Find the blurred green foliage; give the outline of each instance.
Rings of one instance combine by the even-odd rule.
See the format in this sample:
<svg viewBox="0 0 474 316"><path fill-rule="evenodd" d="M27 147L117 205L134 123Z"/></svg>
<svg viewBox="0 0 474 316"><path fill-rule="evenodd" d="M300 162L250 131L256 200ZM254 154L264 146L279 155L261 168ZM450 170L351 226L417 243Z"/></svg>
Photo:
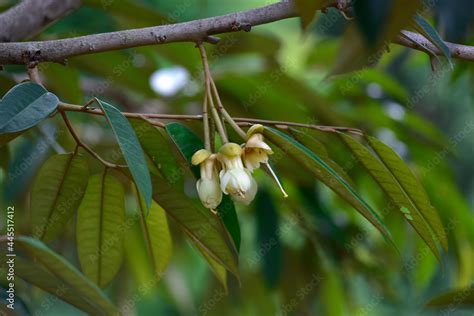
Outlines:
<svg viewBox="0 0 474 316"><path fill-rule="evenodd" d="M236 206L242 235L239 256L240 281L228 276L228 295L222 286L222 273L208 268L213 259L205 258L186 241L174 222L169 221L173 244L171 263L160 281L154 281L153 268L145 258L148 250L142 245L139 224L134 224L124 235L125 262L118 275L106 289L108 296L122 312L132 315L303 315L436 315L440 309L421 309L430 298L452 289L469 288L474 282L474 166L472 162L474 143L474 63L455 60L453 71L444 58L434 73L427 54L392 45L375 67L367 68L350 56L359 46L349 35L364 30L369 43L379 43L381 22L396 19L391 11L384 20L377 12L386 12L375 0L357 6L353 14L362 21L354 26L332 7L324 14L320 12L304 34L297 18L255 27L248 33L222 34L219 45L207 46L212 71L225 105L233 116L292 121L305 123L357 127L379 138L397 152L421 181L441 217L448 235L449 251L443 254L439 263L413 229L395 213L381 191L336 135L314 131L306 132L326 147L331 160L339 164L361 194L384 219L400 252L396 252L370 224L292 159L285 156L274 163L290 197L283 199L269 178L262 172L256 174L261 189L252 207ZM190 42L132 49L70 58L68 65L40 64L40 70L46 87L65 101L80 104L93 97L109 100L123 110L137 112L199 114L202 97L202 69L198 52ZM225 2L215 0L147 1L85 0L84 6L50 27L35 39L42 40L191 20L256 7L267 3L260 0ZM17 235L30 233L29 190L39 167L53 153L74 150L74 143L57 116L2 147L0 153L1 211L14 204ZM440 0L414 6L439 32L443 39L474 45L473 2ZM23 301L31 314L58 315L82 315L80 311L37 288L17 279L17 299ZM70 114L72 120L85 141L106 157L116 151L115 140L102 119L87 115ZM149 80L154 72L180 66L189 74L184 87L172 94L159 93ZM75 249L75 224L71 219L60 239L50 243L49 247L62 255L76 267L80 266ZM0 73L0 91L2 95L17 82L27 78L24 67L7 65ZM341 61L339 46L346 47L346 66L356 71L346 75L326 77ZM126 192L125 206L128 219L137 211L132 192ZM191 195L194 184L191 173L183 176L183 194ZM455 304L452 315L468 315L473 312ZM93 175L101 172L101 168L86 155ZM200 123L188 123L200 135ZM0 283L4 288L5 270L0 270ZM19 308L17 314L28 314Z"/></svg>

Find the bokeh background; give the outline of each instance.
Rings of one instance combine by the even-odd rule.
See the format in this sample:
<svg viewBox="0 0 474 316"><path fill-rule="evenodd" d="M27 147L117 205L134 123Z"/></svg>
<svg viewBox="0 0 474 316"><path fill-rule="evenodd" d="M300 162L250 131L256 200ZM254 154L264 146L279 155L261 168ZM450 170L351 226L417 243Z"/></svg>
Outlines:
<svg viewBox="0 0 474 316"><path fill-rule="evenodd" d="M353 180L358 190L383 217L400 250L399 254L357 213L288 157L276 161L275 166L290 196L284 200L270 179L262 172L256 174L260 189L256 201L248 207L237 207L242 236L240 255L241 285L231 279L227 295L203 259L192 247L172 221L173 251L172 260L162 280L153 283L144 248L139 246L140 228L136 225L126 232L126 259L119 274L107 289L107 293L127 315L435 315L444 310L422 309L429 299L445 291L472 286L474 279L474 163L474 63L455 60L453 68L443 60L433 72L428 55L392 44L377 66L341 76L326 77L336 62L342 34L348 22L336 10L330 9L326 14L318 13L316 20L304 34L299 19L294 18L252 28L251 32L224 34L217 45L207 44L211 70L225 105L234 116L301 122L305 123L357 127L377 137L390 146L404 159L422 182L442 218L449 236L450 250L442 256L442 267L412 228L391 210L386 198L370 177L334 135L312 131L311 135L325 145L331 156ZM81 104L95 96L109 101L124 111L137 112L199 114L203 95L202 68L198 51L192 43L137 48L70 58L67 66L47 63L39 67L45 86L66 102ZM40 40L60 38L191 20L262 6L271 2L254 0L231 1L201 0L162 1L156 0L85 0L82 7L35 37ZM60 120L54 117L0 149L2 213L7 205L16 205L16 234L29 233L29 189L39 167L51 154L73 150L73 143ZM474 4L467 0L442 0L427 9L425 15L445 40L474 45ZM19 282L17 294L32 315L82 315L80 311L33 286ZM70 116L83 139L106 157L117 145L101 119L79 114ZM71 220L64 235L50 246L78 266L75 245L75 225ZM5 66L0 73L0 91L2 95L17 83L28 78L23 66ZM449 315L472 315L473 310L455 306L443 311ZM188 123L200 135L200 123ZM2 1L2 11L15 3ZM131 215L135 210L132 201L126 211ZM191 179L187 183L191 195L193 184Z"/></svg>

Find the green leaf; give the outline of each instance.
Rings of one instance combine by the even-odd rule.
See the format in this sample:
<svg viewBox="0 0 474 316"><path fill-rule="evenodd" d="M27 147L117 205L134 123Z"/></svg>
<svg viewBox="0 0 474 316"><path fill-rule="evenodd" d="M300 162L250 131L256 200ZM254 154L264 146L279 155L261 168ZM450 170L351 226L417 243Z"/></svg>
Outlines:
<svg viewBox="0 0 474 316"><path fill-rule="evenodd" d="M285 152L291 155L295 160L314 174L317 178L351 205L379 230L388 241L394 243L389 232L377 214L358 194L349 184L326 163L319 157L297 141L285 134L273 128L266 127L263 134L273 143Z"/></svg>
<svg viewBox="0 0 474 316"><path fill-rule="evenodd" d="M118 109L103 101L99 101L100 106L104 112L108 122L112 129L117 139L118 143L132 175L133 179L137 186L140 193L144 198L147 208L149 208L151 204L152 192L150 173L143 151L132 127L128 121Z"/></svg>
<svg viewBox="0 0 474 316"><path fill-rule="evenodd" d="M470 306L474 306L474 287L468 287L470 288L459 289L448 292L431 299L426 305L429 307L436 307L440 308L445 307L457 307L460 305Z"/></svg>
<svg viewBox="0 0 474 316"><path fill-rule="evenodd" d="M271 196L267 190L261 188L255 202L255 209L257 228L257 249L260 251L265 250L261 256L262 261L260 264L266 285L270 288L275 288L277 285L282 273L283 255L283 249L280 238L279 215L274 204Z"/></svg>
<svg viewBox="0 0 474 316"><path fill-rule="evenodd" d="M228 286L227 281L228 276L226 268L212 257L209 254L200 244L190 239L192 244L198 249L206 261L207 261L212 272L222 285L223 286L226 293L228 292Z"/></svg>
<svg viewBox="0 0 474 316"><path fill-rule="evenodd" d="M15 259L15 274L22 279L31 284L51 294L89 314L105 314L105 312L98 307L91 303L80 293L76 291L63 281L52 273L39 263L33 261L29 261L21 257L17 256ZM86 279L82 274L81 276Z"/></svg>
<svg viewBox="0 0 474 316"><path fill-rule="evenodd" d="M12 133L25 130L37 124L47 117L57 108L59 101L55 95L49 92L39 85L31 82L25 82L17 85L7 92L0 102L0 133Z"/></svg>
<svg viewBox="0 0 474 316"><path fill-rule="evenodd" d="M153 201L149 210L149 214L145 215L145 206L142 198L139 198L139 213L141 226L146 249L151 260L154 273L160 279L169 264L172 253L172 241L165 212L157 203Z"/></svg>
<svg viewBox="0 0 474 316"><path fill-rule="evenodd" d="M132 123L142 146L150 161L154 166L152 170L153 198L179 226L192 241L199 245L198 250L204 251L217 262L223 266L237 277L239 277L237 252L233 243L228 236L219 217L215 216L198 201L190 199L184 192L184 184L183 177L189 166L180 166L172 150L170 140L155 127L138 120L133 120Z"/></svg>
<svg viewBox="0 0 474 316"><path fill-rule="evenodd" d="M442 223L436 210L432 205L424 189L408 167L400 157L388 146L373 137L365 136L371 148L376 152L380 159L390 171L416 207L420 212L433 231L436 237L446 252L448 249L448 240Z"/></svg>
<svg viewBox="0 0 474 316"><path fill-rule="evenodd" d="M384 192L388 195L394 204L412 226L426 243L439 261L440 255L438 250L436 241L433 237L429 224L425 220L422 214L423 210L419 210L415 205L410 197L410 193L406 192L394 176L391 171L364 146L351 137L342 133L339 134L343 141L355 156L363 165L380 186Z"/></svg>
<svg viewBox="0 0 474 316"><path fill-rule="evenodd" d="M173 140L178 149L188 163L196 179L200 179L200 173L199 166L193 166L191 162L193 154L204 147L204 145L200 138L191 130L187 127L178 123L171 123L166 125L166 129L168 133ZM240 232L240 227L234 204L230 197L224 194L222 201L217 210L223 221L227 229L231 235L237 249L238 251L240 248L241 237Z"/></svg>
<svg viewBox="0 0 474 316"><path fill-rule="evenodd" d="M117 315L118 311L112 304L101 290L80 272L70 263L64 258L50 249L42 242L26 236L21 236L16 238L16 243L18 247L25 251L35 262L39 262L42 266L81 297L91 305L100 310L100 314L111 315ZM41 282L41 278L34 278L39 281L38 286L42 284L45 288L47 285Z"/></svg>
<svg viewBox="0 0 474 316"><path fill-rule="evenodd" d="M358 29L357 25L353 24L348 27L341 39L341 45L336 63L329 75L336 75L350 72L368 67L374 66L386 51L386 45L391 42L394 37L398 35L401 29L411 25L412 18L422 6L422 0L399 0L397 1L391 1L390 11L383 28L383 32L377 32L377 41L371 45L367 45L367 41Z"/></svg>
<svg viewBox="0 0 474 316"><path fill-rule="evenodd" d="M419 27L417 27L420 33L432 42L443 54L447 59L452 69L453 67L452 58L450 50L446 44L440 36L436 29L432 27L428 21L421 15L417 14L414 18L416 23Z"/></svg>
<svg viewBox="0 0 474 316"><path fill-rule="evenodd" d="M366 41L369 46L375 45L378 41L381 34L383 33L385 24L388 20L389 12L390 14L391 1L363 0L365 1L355 1L353 6L355 15L354 19Z"/></svg>
<svg viewBox="0 0 474 316"><path fill-rule="evenodd" d="M314 137L309 134L305 131L297 130L299 129L290 128L289 131L292 137L313 152L325 162L332 168L347 182L352 186L354 186L354 182L344 169L341 166L331 159L327 150L323 143L322 143Z"/></svg>
<svg viewBox="0 0 474 316"><path fill-rule="evenodd" d="M85 274L93 281L101 287L105 287L114 277L119 270L122 262L123 252L123 230L125 221L124 200L124 190L120 182L108 173L106 168L103 173L90 177L86 192L78 211L76 231L77 248L81 267Z"/></svg>
<svg viewBox="0 0 474 316"><path fill-rule="evenodd" d="M35 237L44 241L50 241L58 237L65 227L68 220L73 216L81 201L87 186L88 173L89 173L86 160L81 156L72 153L66 154L55 155L49 158L42 166L33 184L31 195L32 233Z"/></svg>

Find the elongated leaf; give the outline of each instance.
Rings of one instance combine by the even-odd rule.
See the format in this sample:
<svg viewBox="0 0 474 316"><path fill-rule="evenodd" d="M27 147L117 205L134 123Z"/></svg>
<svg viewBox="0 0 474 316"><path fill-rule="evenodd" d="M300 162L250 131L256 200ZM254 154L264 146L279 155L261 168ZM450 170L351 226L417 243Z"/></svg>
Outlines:
<svg viewBox="0 0 474 316"><path fill-rule="evenodd" d="M297 161L310 171L321 181L351 205L376 227L384 236L388 240L393 243L393 241L389 232L377 214L357 193L352 187L325 162L310 150L287 135L273 128L266 127L263 134L273 143L285 152L291 155Z"/></svg>
<svg viewBox="0 0 474 316"><path fill-rule="evenodd" d="M40 263L51 273L61 281L68 285L68 287L72 289L91 304L98 307L103 311L99 314L112 315L117 315L118 311L99 288L81 273L70 263L61 256L50 249L44 243L29 237L21 236L16 238L16 244L28 254L28 256Z"/></svg>
<svg viewBox="0 0 474 316"><path fill-rule="evenodd" d="M283 249L281 243L279 229L279 216L270 194L264 189L262 189L257 196L255 206L257 226L257 249L263 253L260 264L266 285L270 288L275 288L281 276L283 260Z"/></svg>
<svg viewBox="0 0 474 316"><path fill-rule="evenodd" d="M114 277L120 268L123 256L123 233L120 232L124 227L125 218L124 205L124 191L122 186L119 181L112 176L108 174L107 169L101 174L95 175L90 178L84 197L78 211L76 232L77 248L81 267L85 274L93 281L101 287L105 287Z"/></svg>
<svg viewBox="0 0 474 316"><path fill-rule="evenodd" d="M440 307L438 308L447 307L452 307L465 306L469 305L470 306L474 306L474 287L468 287L470 288L459 289L448 292L431 299L426 305L430 307Z"/></svg>
<svg viewBox="0 0 474 316"><path fill-rule="evenodd" d="M440 255L438 250L436 241L433 237L429 224L425 220L419 209L414 204L409 195L398 182L392 174L380 160L373 156L371 152L368 149L348 135L340 134L341 138L356 157L363 165L377 182L383 190L391 199L398 209L426 243L439 261L440 259Z"/></svg>
<svg viewBox="0 0 474 316"><path fill-rule="evenodd" d="M354 186L354 182L347 173L341 166L331 159L327 150L323 144L314 137L313 137L306 132L291 128L289 130L291 135L299 142L312 151L332 168L346 181L352 186Z"/></svg>
<svg viewBox="0 0 474 316"><path fill-rule="evenodd" d="M209 210L204 208L199 201L188 199L183 190L183 177L189 166L180 166L173 153L170 142L157 128L135 119L132 123L142 146L153 165L152 170L153 198L180 227L192 241L200 245L198 249L204 251L216 261L237 277L239 276L238 265L238 257L233 243L229 238L219 218L213 215Z"/></svg>
<svg viewBox="0 0 474 316"><path fill-rule="evenodd" d="M442 39L439 34L423 16L418 14L414 17L415 21L419 27L417 27L421 34L423 35L433 43L443 54L448 60L451 67L453 67L451 54L450 50L446 44Z"/></svg>
<svg viewBox="0 0 474 316"><path fill-rule="evenodd" d="M222 285L226 293L228 292L228 284L227 280L228 276L226 268L212 257L209 254L200 244L195 242L191 239L192 244L198 249L206 261L207 261L212 272Z"/></svg>
<svg viewBox="0 0 474 316"><path fill-rule="evenodd" d="M66 154L55 155L49 158L40 169L32 188L31 199L32 227L32 232L35 237L45 241L49 241L55 239L63 230L67 221L71 218L78 207L86 189L88 176L89 171L86 160L81 156L70 153Z"/></svg>
<svg viewBox="0 0 474 316"><path fill-rule="evenodd" d="M432 205L424 189L408 167L403 161L391 148L384 144L374 137L366 136L366 138L371 148L376 152L380 159L390 171L411 200L418 209L426 221L430 226L439 242L446 251L448 250L448 245L447 236L437 211Z"/></svg>
<svg viewBox="0 0 474 316"><path fill-rule="evenodd" d="M165 212L156 202L152 201L151 207L147 216L145 213L145 206L142 198L139 199L140 219L145 246L151 260L155 275L159 278L164 273L170 261L172 252L172 241Z"/></svg>
<svg viewBox="0 0 474 316"><path fill-rule="evenodd" d="M121 113L121 112L111 105L103 101L99 101L100 106L104 112L109 123L116 137L123 155L131 172L133 179L137 186L140 193L145 200L145 203L148 209L151 204L152 189L149 169L146 161L145 156L133 129L128 121Z"/></svg>
<svg viewBox="0 0 474 316"><path fill-rule="evenodd" d="M47 117L57 108L59 101L55 95L49 92L39 85L31 82L26 82L17 85L7 92L0 102L0 134L17 132L25 130L37 124Z"/></svg>
<svg viewBox="0 0 474 316"><path fill-rule="evenodd" d="M199 166L193 166L191 162L193 154L204 147L204 145L200 138L187 127L178 123L171 123L166 125L166 129L176 145L178 149L190 166L196 179L200 178ZM240 248L241 237L240 232L240 227L234 204L230 197L224 194L222 201L217 210L223 221L227 229L231 235L237 249L238 251Z"/></svg>
<svg viewBox="0 0 474 316"><path fill-rule="evenodd" d="M66 283L57 277L43 266L36 262L27 260L20 257L15 257L15 274L24 280L51 294L56 296L66 302L90 314L105 314L105 312L98 306L90 302L78 292L72 288Z"/></svg>
<svg viewBox="0 0 474 316"><path fill-rule="evenodd" d="M358 31L357 27L354 23L348 27L341 40L341 45L336 63L330 75L336 75L362 69L363 68L374 66L385 52L386 50L385 46L399 33L401 29L410 25L413 17L422 6L422 0L399 0L397 1L391 1L390 11L383 26L383 31L377 34L377 41L371 45L367 45L367 42L362 34Z"/></svg>

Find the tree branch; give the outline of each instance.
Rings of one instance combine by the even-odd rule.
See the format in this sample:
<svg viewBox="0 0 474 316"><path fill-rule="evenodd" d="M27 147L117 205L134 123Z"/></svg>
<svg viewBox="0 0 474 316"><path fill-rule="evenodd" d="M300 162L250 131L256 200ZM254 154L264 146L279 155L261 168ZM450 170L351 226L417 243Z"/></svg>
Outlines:
<svg viewBox="0 0 474 316"><path fill-rule="evenodd" d="M32 37L56 20L66 15L80 6L82 0L22 0L19 4L0 14L0 42L10 42L17 41Z"/></svg>
<svg viewBox="0 0 474 316"><path fill-rule="evenodd" d="M431 52L437 55L444 55L441 51L427 39L423 36L417 33L404 30L400 32L404 35L399 35L394 41L394 43L410 48L417 50L426 52L427 51ZM474 47L470 46L452 43L444 41L450 50L450 51L453 58L456 58L470 61L474 61Z"/></svg>
<svg viewBox="0 0 474 316"><path fill-rule="evenodd" d="M211 35L220 33L240 31L240 30L249 31L252 26L271 22L297 16L297 14L291 2L281 2L256 9L221 16L181 23L136 29L90 35L65 39L17 43L0 43L0 64L26 64L33 62L51 61L64 63L67 57L126 48L149 45L177 42L196 42L201 41Z"/></svg>
<svg viewBox="0 0 474 316"><path fill-rule="evenodd" d="M127 48L176 42L198 42L211 39L210 35L243 30L248 31L253 26L299 16L291 0L287 0L251 10L187 22L174 24L90 35L57 40L14 43L0 43L0 64L28 64L32 62L39 62L48 61L65 63L67 58L74 56ZM451 50L453 58L474 61L474 47L445 42ZM420 34L406 31L402 31L406 35L412 37L417 43L421 43L437 54L442 54L439 50ZM414 49L426 52L426 49L406 38L399 36L393 42ZM53 0L44 0L48 2Z"/></svg>

